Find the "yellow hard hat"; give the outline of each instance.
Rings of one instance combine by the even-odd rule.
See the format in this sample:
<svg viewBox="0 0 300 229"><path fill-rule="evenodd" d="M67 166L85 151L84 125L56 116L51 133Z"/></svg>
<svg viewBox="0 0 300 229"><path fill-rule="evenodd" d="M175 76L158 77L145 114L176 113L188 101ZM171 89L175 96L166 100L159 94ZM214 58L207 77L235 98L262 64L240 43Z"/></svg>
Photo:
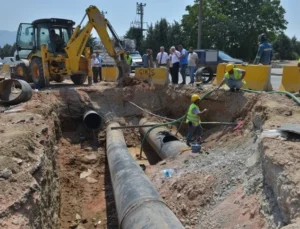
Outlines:
<svg viewBox="0 0 300 229"><path fill-rule="evenodd" d="M226 72L227 72L231 71L234 67L234 65L232 64L227 64L226 67Z"/></svg>
<svg viewBox="0 0 300 229"><path fill-rule="evenodd" d="M194 101L200 100L200 96L197 94L193 94L191 97L191 102L196 102Z"/></svg>

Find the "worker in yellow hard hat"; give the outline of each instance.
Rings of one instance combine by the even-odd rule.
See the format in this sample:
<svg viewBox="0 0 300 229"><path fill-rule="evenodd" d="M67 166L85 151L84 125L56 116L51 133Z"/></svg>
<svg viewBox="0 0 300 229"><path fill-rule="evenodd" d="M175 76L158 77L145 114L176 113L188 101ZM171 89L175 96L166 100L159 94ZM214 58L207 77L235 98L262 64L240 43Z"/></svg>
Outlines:
<svg viewBox="0 0 300 229"><path fill-rule="evenodd" d="M244 78L246 74L246 71L242 69L236 68L235 68L233 64L227 64L226 66L224 78L217 89L219 89L225 82L232 92L239 91L240 89L243 85L245 83Z"/></svg>
<svg viewBox="0 0 300 229"><path fill-rule="evenodd" d="M201 112L199 107L200 103L200 96L197 94L193 94L191 97L191 105L190 105L187 113L186 122L188 125L188 133L186 138L187 140L187 144L189 147L192 140L192 138L195 128L197 132L197 140L200 144L201 139L201 135L202 129L200 123L201 125L200 114L201 114L207 111L207 109L205 109L202 111Z"/></svg>

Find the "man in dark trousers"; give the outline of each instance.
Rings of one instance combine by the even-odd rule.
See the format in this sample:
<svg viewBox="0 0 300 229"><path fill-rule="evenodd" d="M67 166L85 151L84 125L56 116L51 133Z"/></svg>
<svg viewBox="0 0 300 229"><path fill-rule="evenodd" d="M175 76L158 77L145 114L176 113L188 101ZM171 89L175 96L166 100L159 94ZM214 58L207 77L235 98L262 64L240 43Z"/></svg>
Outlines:
<svg viewBox="0 0 300 229"><path fill-rule="evenodd" d="M273 52L272 45L269 43L268 42L265 34L264 33L260 35L259 34L258 40L259 44L259 48L255 59L254 62L254 64L270 65L273 56Z"/></svg>
<svg viewBox="0 0 300 229"><path fill-rule="evenodd" d="M99 74L98 72L99 76L99 80L102 81L102 62L103 62L102 58L99 54L99 52L96 52L96 57L99 62Z"/></svg>

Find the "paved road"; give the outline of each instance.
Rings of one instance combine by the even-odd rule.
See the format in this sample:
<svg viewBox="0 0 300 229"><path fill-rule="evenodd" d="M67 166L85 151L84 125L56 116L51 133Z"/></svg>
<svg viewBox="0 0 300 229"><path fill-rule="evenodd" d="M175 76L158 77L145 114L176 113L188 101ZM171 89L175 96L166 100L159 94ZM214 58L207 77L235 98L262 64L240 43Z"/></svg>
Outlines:
<svg viewBox="0 0 300 229"><path fill-rule="evenodd" d="M282 75L283 71L283 68L272 68L271 70L271 74L276 75Z"/></svg>
<svg viewBox="0 0 300 229"><path fill-rule="evenodd" d="M273 90L278 90L280 85L282 76L280 75L271 75L271 81L273 88Z"/></svg>

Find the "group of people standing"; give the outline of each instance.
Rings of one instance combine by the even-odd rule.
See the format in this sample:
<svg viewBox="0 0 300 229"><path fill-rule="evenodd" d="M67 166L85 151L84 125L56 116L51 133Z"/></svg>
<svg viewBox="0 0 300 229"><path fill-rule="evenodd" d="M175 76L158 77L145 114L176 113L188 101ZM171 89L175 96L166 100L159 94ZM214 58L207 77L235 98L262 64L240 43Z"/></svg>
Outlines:
<svg viewBox="0 0 300 229"><path fill-rule="evenodd" d="M169 68L173 84L178 84L179 78L179 69L182 77L182 85L186 84L186 69L189 68L191 79L190 85L194 83L194 75L196 68L198 60L198 56L191 47L188 52L182 45L178 45L178 50L176 50L175 46L172 46L169 51L169 54L166 52L163 46L160 47L160 51L157 55L156 60L156 67L165 67ZM143 64L145 68L154 67L153 58L151 49L147 49L146 53L143 57Z"/></svg>

